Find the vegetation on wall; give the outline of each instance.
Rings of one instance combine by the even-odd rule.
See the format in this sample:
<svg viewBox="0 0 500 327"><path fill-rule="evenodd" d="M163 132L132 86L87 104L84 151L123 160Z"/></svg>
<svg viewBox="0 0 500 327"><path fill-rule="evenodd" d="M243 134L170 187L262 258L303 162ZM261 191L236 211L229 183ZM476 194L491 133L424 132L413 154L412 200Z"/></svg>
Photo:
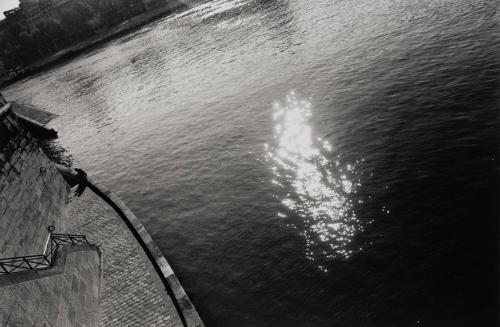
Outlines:
<svg viewBox="0 0 500 327"><path fill-rule="evenodd" d="M142 0L70 0L57 6L53 6L40 12L35 16L24 13L22 9L13 16L8 17L0 22L0 65L7 71L20 67L25 67L38 60L49 56L63 49L100 34L121 23L146 11L146 6Z"/></svg>

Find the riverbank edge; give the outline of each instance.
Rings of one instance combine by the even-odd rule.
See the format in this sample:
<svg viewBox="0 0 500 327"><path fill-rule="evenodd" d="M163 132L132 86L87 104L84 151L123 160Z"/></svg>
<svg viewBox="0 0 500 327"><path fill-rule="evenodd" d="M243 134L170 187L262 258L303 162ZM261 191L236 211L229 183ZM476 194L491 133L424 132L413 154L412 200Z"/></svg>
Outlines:
<svg viewBox="0 0 500 327"><path fill-rule="evenodd" d="M113 208L127 226L143 249L164 285L166 290L172 299L182 321L185 327L205 327L205 326L194 305L191 301L171 267L154 240L152 238L149 233L136 216L119 197L105 186L88 176L84 181L74 169L53 163L62 175L74 181L84 184L91 190Z"/></svg>
<svg viewBox="0 0 500 327"><path fill-rule="evenodd" d="M80 174L74 169L52 162L58 171L68 180L78 183L84 183L91 190L113 208L123 221L143 250L147 256L175 306L181 320L185 327L205 327L205 326L197 311L165 257L146 229L137 217L119 197L106 187L88 176L83 180ZM12 111L12 104L8 102L0 108L0 117Z"/></svg>
<svg viewBox="0 0 500 327"><path fill-rule="evenodd" d="M112 28L101 35L97 35L60 51L50 56L34 62L28 66L28 72L18 77L11 79L0 79L0 88L8 86L14 83L29 77L50 67L58 63L66 61L95 46L110 41L135 29L137 29L157 19L188 9L190 7L178 1L173 1L173 5L167 5L144 13L135 17L131 18Z"/></svg>
<svg viewBox="0 0 500 327"><path fill-rule="evenodd" d="M12 111L18 115L18 116L22 116L27 117L35 121L44 126L54 119L58 117L56 114L40 109L34 107L30 105L23 103L19 103L15 101L11 101Z"/></svg>

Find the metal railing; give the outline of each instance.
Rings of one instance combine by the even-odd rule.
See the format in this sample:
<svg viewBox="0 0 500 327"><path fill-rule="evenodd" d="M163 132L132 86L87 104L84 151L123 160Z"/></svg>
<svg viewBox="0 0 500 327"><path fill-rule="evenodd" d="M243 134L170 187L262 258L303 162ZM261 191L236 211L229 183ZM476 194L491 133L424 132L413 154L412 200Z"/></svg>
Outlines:
<svg viewBox="0 0 500 327"><path fill-rule="evenodd" d="M43 254L15 257L0 259L0 275L3 275L28 270L32 270L51 267L55 264L56 255L60 245L69 245L73 246L83 244L89 244L89 243L85 235L71 234L62 234L50 233L48 237L48 243L50 239L50 248L47 253L47 245Z"/></svg>

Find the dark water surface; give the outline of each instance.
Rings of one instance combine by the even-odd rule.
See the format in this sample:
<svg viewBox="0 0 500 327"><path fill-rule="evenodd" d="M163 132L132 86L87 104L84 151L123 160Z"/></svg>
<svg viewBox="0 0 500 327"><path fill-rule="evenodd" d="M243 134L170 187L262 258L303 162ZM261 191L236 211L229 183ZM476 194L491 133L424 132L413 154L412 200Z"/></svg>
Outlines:
<svg viewBox="0 0 500 327"><path fill-rule="evenodd" d="M6 95L61 115L50 125L59 131L59 142L73 157L74 165L82 168L119 193L142 220L165 253L208 326L496 326L498 275L497 249L499 116L498 85L500 69L497 1L381 1L218 0L155 23L6 89Z"/></svg>

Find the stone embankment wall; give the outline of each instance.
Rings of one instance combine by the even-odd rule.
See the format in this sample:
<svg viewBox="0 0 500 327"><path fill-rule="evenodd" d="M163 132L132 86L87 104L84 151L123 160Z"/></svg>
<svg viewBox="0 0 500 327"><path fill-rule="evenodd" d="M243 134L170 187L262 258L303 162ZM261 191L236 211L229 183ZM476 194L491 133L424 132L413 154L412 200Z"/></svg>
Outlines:
<svg viewBox="0 0 500 327"><path fill-rule="evenodd" d="M69 193L69 186L58 169L72 182L84 183L107 203L116 211L117 216L109 216L121 224L127 236L119 242L107 242L117 232L113 229L106 231L101 224L89 238L95 241L98 234L109 255L102 262L99 248L93 245L63 246L55 266L48 268L19 272L0 276L0 326L42 326L46 327L97 326L99 322L101 289L107 290L107 297L102 301L111 303L110 308L120 308L125 311L139 308L127 322L121 325L147 325L151 318L148 313L154 311L159 313L157 318L171 326L183 326L204 327L203 323L197 312L168 263L146 230L135 216L118 197L89 177L84 181L75 170L51 163L40 147L30 128L48 130L12 111L11 105L6 103L0 93L0 258L42 254L49 234L45 227L53 224L58 232L67 232L73 215L86 217L94 223L98 220L87 211L91 206L84 202L72 216L65 217ZM128 259L133 258L136 266L127 266L127 262L113 263L122 258L116 253L126 248L134 248L136 253L145 252L132 258L130 251L125 254ZM118 319L111 310L100 324L118 324ZM111 281L107 288L100 285L111 277L129 281L121 284ZM140 300L148 289L159 296L144 302ZM86 234L93 229L80 227L73 232ZM147 276L149 286L145 285L143 274ZM149 308L152 299L156 308ZM136 269L141 262L144 270ZM117 275L109 275L115 269Z"/></svg>
<svg viewBox="0 0 500 327"><path fill-rule="evenodd" d="M40 270L26 271L0 277L0 326L26 326L55 327L84 326L95 327L99 326L100 315L99 300L101 285L101 255L97 247L93 245L86 245L72 246L66 245L61 247L55 267Z"/></svg>
<svg viewBox="0 0 500 327"><path fill-rule="evenodd" d="M33 134L32 128L45 129L37 123L26 123L27 119L15 113L0 94L0 258L7 258L17 256L38 255L43 253L49 234L46 226L54 225L58 233L66 230L63 211L67 204L70 189L68 184L42 150ZM55 265L49 268L23 271L0 276L0 326L42 326L46 327L99 326L100 316L100 294L102 279L102 263L100 250L94 245L80 245L74 246L64 245L59 249Z"/></svg>
<svg viewBox="0 0 500 327"><path fill-rule="evenodd" d="M69 186L40 148L36 139L23 126L8 104L3 103L0 98L0 236L0 258L38 254L42 253L48 236L47 225L54 225L57 231L65 230L61 220L62 211L68 201Z"/></svg>

